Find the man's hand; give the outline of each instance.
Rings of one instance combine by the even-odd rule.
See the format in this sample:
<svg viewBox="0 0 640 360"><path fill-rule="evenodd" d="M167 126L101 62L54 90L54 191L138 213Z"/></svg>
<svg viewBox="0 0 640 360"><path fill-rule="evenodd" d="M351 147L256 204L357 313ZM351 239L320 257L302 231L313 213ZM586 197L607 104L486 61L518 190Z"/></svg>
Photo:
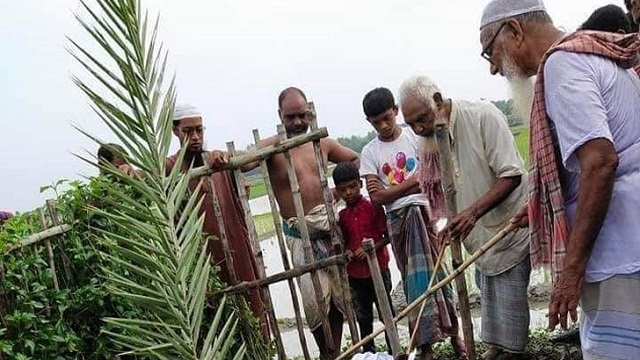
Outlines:
<svg viewBox="0 0 640 360"><path fill-rule="evenodd" d="M526 228L529 226L528 211L528 203L525 203L516 214L510 221L511 224L515 224L516 225L520 228Z"/></svg>
<svg viewBox="0 0 640 360"><path fill-rule="evenodd" d="M362 247L359 247L353 254L353 255L357 260L361 260L365 259L366 255L366 254Z"/></svg>
<svg viewBox="0 0 640 360"><path fill-rule="evenodd" d="M549 329L553 331L559 323L565 331L567 328L567 319L569 313L573 322L577 322L577 308L581 292L583 277L583 272L577 271L570 268L565 268L559 278L553 289L549 306Z"/></svg>
<svg viewBox="0 0 640 360"><path fill-rule="evenodd" d="M473 229L478 219L475 210L472 208L468 208L456 216L447 226L444 231L449 231L451 238L457 241L461 242L465 240L469 234Z"/></svg>
<svg viewBox="0 0 640 360"><path fill-rule="evenodd" d="M344 254L347 260L347 262L349 262L351 261L353 257L353 253L352 251L347 249L347 250L344 251Z"/></svg>
<svg viewBox="0 0 640 360"><path fill-rule="evenodd" d="M368 193L373 193L384 189L384 186L380 180L376 178L371 178L366 181L366 186Z"/></svg>
<svg viewBox="0 0 640 360"><path fill-rule="evenodd" d="M211 169L217 170L222 168L227 165L228 165L229 161L228 155L224 152L219 150L214 150L210 152L208 160L208 164Z"/></svg>

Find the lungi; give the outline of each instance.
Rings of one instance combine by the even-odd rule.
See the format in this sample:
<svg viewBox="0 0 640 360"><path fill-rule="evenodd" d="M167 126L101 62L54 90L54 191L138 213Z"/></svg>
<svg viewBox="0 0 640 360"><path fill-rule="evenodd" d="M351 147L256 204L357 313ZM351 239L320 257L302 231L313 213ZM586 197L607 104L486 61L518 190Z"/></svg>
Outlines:
<svg viewBox="0 0 640 360"><path fill-rule="evenodd" d="M321 285L325 308L323 311L319 308L310 272L296 278L300 290L306 319L308 326L312 331L320 327L324 318L328 315L332 304L344 315L345 313L343 290L337 266L332 266L316 271ZM332 244L330 233L330 225L325 206L320 205L310 210L305 217L315 260L321 260L333 255ZM283 221L283 230L294 268L307 264L300 232L298 218L294 217Z"/></svg>
<svg viewBox="0 0 640 360"><path fill-rule="evenodd" d="M618 275L597 283L584 283L581 296L582 317L580 327L580 337L584 360L623 359L640 359L640 272L628 275Z"/></svg>
<svg viewBox="0 0 640 360"><path fill-rule="evenodd" d="M436 245L436 237L429 221L426 208L418 205L411 205L406 207L387 213L388 225L393 251L401 274L407 303L411 303L425 292L432 276L439 249ZM409 327L411 332L419 323L419 328L416 338L417 345L430 345L443 340L447 337L458 335L458 322L454 305L454 296L451 286L447 285L436 292L433 296L428 298L424 311L420 319L417 319L419 308L409 314ZM436 283L447 275L441 269L437 275Z"/></svg>
<svg viewBox="0 0 640 360"><path fill-rule="evenodd" d="M523 353L527 344L530 319L528 300L528 288L531 270L530 257L526 256L524 260L505 272L494 276L486 276L476 269L476 283L481 293L481 338L484 343L495 346L503 350L513 353Z"/></svg>

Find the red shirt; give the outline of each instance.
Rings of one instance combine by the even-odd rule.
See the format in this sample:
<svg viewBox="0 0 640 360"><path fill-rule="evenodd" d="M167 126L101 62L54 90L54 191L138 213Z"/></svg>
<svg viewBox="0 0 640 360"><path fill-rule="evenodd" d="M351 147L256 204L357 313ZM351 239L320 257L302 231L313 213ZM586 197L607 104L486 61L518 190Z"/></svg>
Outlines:
<svg viewBox="0 0 640 360"><path fill-rule="evenodd" d="M382 206L373 204L361 195L356 204L349 206L339 212L339 224L343 233L343 237L348 249L353 252L362 247L362 242L365 238L369 238L373 239L375 244L381 243L386 232L387 226L385 212ZM354 258L347 266L348 276L356 278L370 278L371 275L368 264L366 259L358 260ZM386 246L377 249L377 259L381 269L388 269L389 255Z"/></svg>

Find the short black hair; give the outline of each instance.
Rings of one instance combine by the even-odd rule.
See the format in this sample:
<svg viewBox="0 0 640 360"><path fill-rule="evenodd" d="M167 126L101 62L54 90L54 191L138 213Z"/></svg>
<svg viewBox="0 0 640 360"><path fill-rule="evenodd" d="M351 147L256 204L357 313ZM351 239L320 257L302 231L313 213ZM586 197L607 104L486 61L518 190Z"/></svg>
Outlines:
<svg viewBox="0 0 640 360"><path fill-rule="evenodd" d="M281 109L284 100L289 93L294 92L298 93L301 97L302 96L306 103L307 99L307 98L304 92L300 89L296 87L289 87L281 91L278 98L278 108Z"/></svg>
<svg viewBox="0 0 640 360"><path fill-rule="evenodd" d="M113 159L119 156L126 156L128 155L122 146L112 143L108 143L100 146L97 155L99 164L106 165L104 162L105 161L109 163L113 161Z"/></svg>
<svg viewBox="0 0 640 360"><path fill-rule="evenodd" d="M365 96L363 100L363 108L365 115L369 118L377 116L392 108L396 105L394 97L392 93L389 89L382 87L378 87L368 92Z"/></svg>
<svg viewBox="0 0 640 360"><path fill-rule="evenodd" d="M631 11L631 0L626 0L624 1L627 11Z"/></svg>
<svg viewBox="0 0 640 360"><path fill-rule="evenodd" d="M621 7L610 4L596 9L582 25L580 29L583 30L590 30L610 32L618 32L621 30L628 34L632 32L632 27L627 15Z"/></svg>
<svg viewBox="0 0 640 360"><path fill-rule="evenodd" d="M351 181L360 179L360 176L358 168L353 162L344 162L337 165L333 171L332 178L333 176L334 184L337 185L342 184Z"/></svg>

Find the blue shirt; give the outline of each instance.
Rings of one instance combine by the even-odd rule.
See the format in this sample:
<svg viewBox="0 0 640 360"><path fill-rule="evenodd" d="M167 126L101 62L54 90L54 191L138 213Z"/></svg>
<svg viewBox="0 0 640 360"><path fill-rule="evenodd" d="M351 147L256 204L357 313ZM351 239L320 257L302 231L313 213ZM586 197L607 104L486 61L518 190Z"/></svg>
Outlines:
<svg viewBox="0 0 640 360"><path fill-rule="evenodd" d="M613 193L608 212L589 259L585 277L586 282L599 282L619 274L630 274L640 271L640 80L633 69L623 69L610 60L599 56L558 51L550 56L544 68L546 110L552 122L551 127L562 162L560 169L562 186L565 198L565 206L570 225L575 223L581 169L576 151L588 141L600 138L610 140L617 151L619 163L615 177Z"/></svg>

